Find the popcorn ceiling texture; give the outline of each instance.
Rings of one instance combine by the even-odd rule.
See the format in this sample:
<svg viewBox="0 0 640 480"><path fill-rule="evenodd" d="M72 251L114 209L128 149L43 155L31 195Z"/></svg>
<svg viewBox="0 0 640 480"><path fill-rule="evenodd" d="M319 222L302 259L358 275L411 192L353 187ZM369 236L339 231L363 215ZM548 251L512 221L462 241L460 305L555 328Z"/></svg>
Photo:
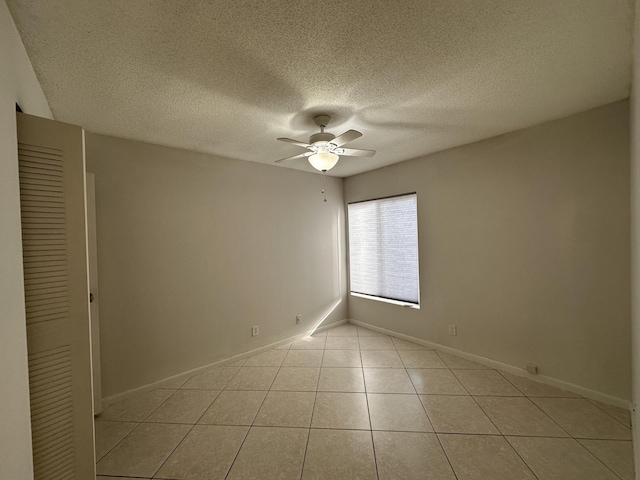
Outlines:
<svg viewBox="0 0 640 480"><path fill-rule="evenodd" d="M626 98L630 94L633 0L343 0L213 1L137 0L7 0L55 119L81 125L89 131L266 164L304 150L275 140L278 136L305 140L318 130L310 119L316 113L332 113L334 120L327 130L337 135L352 127L364 135L347 146L378 150L373 158L342 158L331 174L344 177L551 120ZM314 172L305 159L280 165Z"/></svg>

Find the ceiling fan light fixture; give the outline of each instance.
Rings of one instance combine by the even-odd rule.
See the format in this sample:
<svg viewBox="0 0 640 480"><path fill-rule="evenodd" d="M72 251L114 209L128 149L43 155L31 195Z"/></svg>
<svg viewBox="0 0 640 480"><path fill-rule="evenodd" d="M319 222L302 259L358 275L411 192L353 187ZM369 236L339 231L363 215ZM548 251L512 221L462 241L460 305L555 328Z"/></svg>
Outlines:
<svg viewBox="0 0 640 480"><path fill-rule="evenodd" d="M331 118L329 115L316 115L313 119L316 124L320 127L320 133L312 134L308 143L288 138L278 138L277 140L296 145L304 148L308 150L307 152L278 160L275 161L277 163L299 159L303 158L307 158L310 164L317 170L321 172L325 172L333 168L341 157L339 156L356 156L361 157L374 155L376 151L350 148L342 148L342 146L362 136L362 133L355 130L349 130L336 137L332 134L324 131Z"/></svg>
<svg viewBox="0 0 640 480"><path fill-rule="evenodd" d="M314 168L322 172L328 171L335 166L339 159L339 157L337 154L329 152L320 152L312 155L308 157L309 162Z"/></svg>

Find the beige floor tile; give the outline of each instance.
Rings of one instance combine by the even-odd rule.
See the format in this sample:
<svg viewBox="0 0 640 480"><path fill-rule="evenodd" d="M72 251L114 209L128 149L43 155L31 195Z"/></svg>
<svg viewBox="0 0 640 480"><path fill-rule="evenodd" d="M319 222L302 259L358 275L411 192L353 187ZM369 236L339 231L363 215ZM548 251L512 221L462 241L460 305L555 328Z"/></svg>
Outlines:
<svg viewBox="0 0 640 480"><path fill-rule="evenodd" d="M359 348L359 341L358 337L340 336L335 336L333 337L327 337L325 346L325 350L343 350L341 349L358 350Z"/></svg>
<svg viewBox="0 0 640 480"><path fill-rule="evenodd" d="M132 422L95 421L95 448L96 460L100 460L106 454L132 431L139 423Z"/></svg>
<svg viewBox="0 0 640 480"><path fill-rule="evenodd" d="M581 398L580 395L545 384L531 380L527 378L500 371L499 373L514 385L528 397L556 397Z"/></svg>
<svg viewBox="0 0 640 480"><path fill-rule="evenodd" d="M423 350L401 350L399 353L406 368L447 368L446 364L445 364L435 351Z"/></svg>
<svg viewBox="0 0 640 480"><path fill-rule="evenodd" d="M376 430L418 432L433 432L433 429L426 414L418 395L392 394L367 394L371 423L371 429Z"/></svg>
<svg viewBox="0 0 640 480"><path fill-rule="evenodd" d="M522 396L523 394L495 370L452 370L453 373L468 391L472 395L507 396Z"/></svg>
<svg viewBox="0 0 640 480"><path fill-rule="evenodd" d="M355 429L370 429L369 415L365 393L340 393L318 392L316 398L313 414L312 428Z"/></svg>
<svg viewBox="0 0 640 480"><path fill-rule="evenodd" d="M168 380L163 381L162 386L162 388L169 389L177 389L181 388L188 379L187 377L178 377L180 378L176 378Z"/></svg>
<svg viewBox="0 0 640 480"><path fill-rule="evenodd" d="M487 416L476 403L473 398L466 396L430 395L419 395L422 401L435 431L445 433L490 434L498 434L499 432Z"/></svg>
<svg viewBox="0 0 640 480"><path fill-rule="evenodd" d="M397 432L390 432L374 431L373 435L379 480L457 480L435 434L431 433Z"/></svg>
<svg viewBox="0 0 640 480"><path fill-rule="evenodd" d="M314 367L282 367L279 371L271 387L271 390L288 391L316 391L320 372L320 368Z"/></svg>
<svg viewBox="0 0 640 480"><path fill-rule="evenodd" d="M363 368L365 379L365 386L368 393L416 393L405 369L378 368Z"/></svg>
<svg viewBox="0 0 640 480"><path fill-rule="evenodd" d="M250 431L226 480L257 480L264 479L299 480L302 470L309 429L291 428L253 427Z"/></svg>
<svg viewBox="0 0 640 480"><path fill-rule="evenodd" d="M501 436L477 435L461 435L439 434L439 438L456 475L459 480L535 480L535 477L506 440Z"/></svg>
<svg viewBox="0 0 640 480"><path fill-rule="evenodd" d="M155 478L182 479L196 479L221 480L225 478L247 434L249 427L237 426L196 425L162 467Z"/></svg>
<svg viewBox="0 0 640 480"><path fill-rule="evenodd" d="M361 356L363 367L375 367L398 368L404 368L402 361L396 350L361 350Z"/></svg>
<svg viewBox="0 0 640 480"><path fill-rule="evenodd" d="M592 399L588 399L591 403L607 413L621 423L629 428L631 427L631 419L630 410L621 408L615 406L603 403Z"/></svg>
<svg viewBox="0 0 640 480"><path fill-rule="evenodd" d="M504 436L505 435L560 437L568 437L569 435L541 410L527 398L521 397L501 397L479 396L475 400Z"/></svg>
<svg viewBox="0 0 640 480"><path fill-rule="evenodd" d="M454 355L439 351L438 354L450 369L490 369L490 367L459 357Z"/></svg>
<svg viewBox="0 0 640 480"><path fill-rule="evenodd" d="M226 387L226 390L252 390L256 391L261 390L268 390L273 382L279 369L278 367L241 367L237 374L233 377Z"/></svg>
<svg viewBox="0 0 640 480"><path fill-rule="evenodd" d="M97 463L97 473L101 475L145 477L152 477L186 435L192 427L187 425L168 424L141 424Z"/></svg>
<svg viewBox="0 0 640 480"><path fill-rule="evenodd" d="M322 363L323 351L321 350L289 350L282 366L293 367L320 367Z"/></svg>
<svg viewBox="0 0 640 480"><path fill-rule="evenodd" d="M336 327L327 330L327 337L338 336L358 336L357 329L358 328L354 325L347 324Z"/></svg>
<svg viewBox="0 0 640 480"><path fill-rule="evenodd" d="M365 392L363 373L361 368L322 368L317 390L320 391L345 392Z"/></svg>
<svg viewBox="0 0 640 480"><path fill-rule="evenodd" d="M227 364L225 364L225 366L230 367L240 367L244 365L247 359L246 358L243 358L229 363Z"/></svg>
<svg viewBox="0 0 640 480"><path fill-rule="evenodd" d="M255 418L266 396L267 391L223 391L216 399L198 422L200 424L231 425L251 425Z"/></svg>
<svg viewBox="0 0 640 480"><path fill-rule="evenodd" d="M180 389L203 389L222 390L231 379L240 369L240 367L217 367L208 372L197 375L189 379Z"/></svg>
<svg viewBox="0 0 640 480"><path fill-rule="evenodd" d="M176 423L195 424L212 403L221 391L214 390L178 390L170 397L145 420L145 422L164 423Z"/></svg>
<svg viewBox="0 0 640 480"><path fill-rule="evenodd" d="M271 391L267 395L257 416L254 422L254 426L291 427L309 427L311 423L311 419L314 406L315 392L283 392Z"/></svg>
<svg viewBox="0 0 640 480"><path fill-rule="evenodd" d="M371 432L365 431L341 430L321 430L311 429L303 471L302 480L356 479L361 480L375 480L377 479Z"/></svg>
<svg viewBox="0 0 640 480"><path fill-rule="evenodd" d="M364 327L358 326L357 327L358 336L370 336L368 337L375 336L387 336L389 335L369 329Z"/></svg>
<svg viewBox="0 0 640 480"><path fill-rule="evenodd" d="M326 336L319 336L315 337L305 337L301 339L296 341L291 345L291 349L298 350L321 350L325 348Z"/></svg>
<svg viewBox="0 0 640 480"><path fill-rule="evenodd" d="M431 350L425 346L412 342L393 337L392 336L392 340L397 350Z"/></svg>
<svg viewBox="0 0 640 480"><path fill-rule="evenodd" d="M532 398L531 400L535 403L546 413L570 434L574 437L579 438L613 439L620 440L631 440L631 430L620 423L585 399L561 398Z"/></svg>
<svg viewBox="0 0 640 480"><path fill-rule="evenodd" d="M409 375L417 393L422 394L468 395L469 394L449 369L406 369Z"/></svg>
<svg viewBox="0 0 640 480"><path fill-rule="evenodd" d="M333 350L325 349L322 364L323 367L362 367L360 352L359 350Z"/></svg>
<svg viewBox="0 0 640 480"><path fill-rule="evenodd" d="M243 366L246 367L260 366L267 367L278 367L282 365L284 359L288 352L281 350L274 350L276 349L258 354L247 358Z"/></svg>
<svg viewBox="0 0 640 480"><path fill-rule="evenodd" d="M128 399L104 406L103 411L96 419L100 420L126 421L135 422L141 422L167 399L170 397L175 390L169 389L159 389L144 393Z"/></svg>
<svg viewBox="0 0 640 480"><path fill-rule="evenodd" d="M360 350L381 349L385 349L396 350L393 342L389 336L373 336L369 337L365 336L363 337L359 337Z"/></svg>
<svg viewBox="0 0 640 480"><path fill-rule="evenodd" d="M624 480L632 480L635 478L634 471L633 445L631 441L605 440L583 440L578 441L603 463L610 469Z"/></svg>
<svg viewBox="0 0 640 480"><path fill-rule="evenodd" d="M275 350L289 350L292 344L292 342L288 342L290 343L287 343L275 348Z"/></svg>
<svg viewBox="0 0 640 480"><path fill-rule="evenodd" d="M574 439L523 437L507 437L507 439L540 480L614 480L618 478Z"/></svg>

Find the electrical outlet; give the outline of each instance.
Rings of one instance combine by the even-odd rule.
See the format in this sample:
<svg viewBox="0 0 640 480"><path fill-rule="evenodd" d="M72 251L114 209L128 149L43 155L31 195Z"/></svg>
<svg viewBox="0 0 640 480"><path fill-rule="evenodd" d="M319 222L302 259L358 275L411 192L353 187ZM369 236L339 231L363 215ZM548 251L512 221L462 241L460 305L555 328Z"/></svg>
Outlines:
<svg viewBox="0 0 640 480"><path fill-rule="evenodd" d="M457 326L455 325L449 325L449 335L456 336L457 336Z"/></svg>
<svg viewBox="0 0 640 480"><path fill-rule="evenodd" d="M259 333L259 327L257 326L252 326L252 336L257 336Z"/></svg>
<svg viewBox="0 0 640 480"><path fill-rule="evenodd" d="M297 314L296 317L296 324L301 324L302 315L301 314Z"/></svg>

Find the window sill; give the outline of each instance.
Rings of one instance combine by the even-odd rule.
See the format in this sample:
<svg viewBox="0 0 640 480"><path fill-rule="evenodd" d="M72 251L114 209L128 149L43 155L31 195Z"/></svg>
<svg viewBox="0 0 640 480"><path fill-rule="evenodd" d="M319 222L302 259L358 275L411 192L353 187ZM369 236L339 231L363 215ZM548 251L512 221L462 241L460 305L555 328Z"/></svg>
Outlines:
<svg viewBox="0 0 640 480"><path fill-rule="evenodd" d="M401 306L405 308L420 309L420 305L418 304L410 303L397 300L390 299L376 296L362 294L354 292L350 292L351 295L357 297L378 301L395 305Z"/></svg>

